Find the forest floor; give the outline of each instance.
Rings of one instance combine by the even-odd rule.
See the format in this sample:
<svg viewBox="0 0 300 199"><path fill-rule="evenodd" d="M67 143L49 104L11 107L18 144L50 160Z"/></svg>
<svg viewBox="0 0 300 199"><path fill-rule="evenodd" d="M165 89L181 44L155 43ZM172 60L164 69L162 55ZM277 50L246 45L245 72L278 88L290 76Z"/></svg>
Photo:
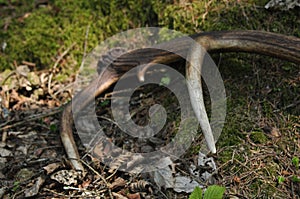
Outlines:
<svg viewBox="0 0 300 199"><path fill-rule="evenodd" d="M0 77L1 88L0 93L1 104L0 131L1 138L0 153L0 198L22 198L26 197L41 198L84 198L88 197L97 198L187 198L190 193L178 193L170 188L166 189L157 185L150 174L142 174L134 175L117 170L113 172L96 158L90 155L80 143L80 139L76 139L83 162L88 174L82 179L72 169L63 147L60 137L60 118L64 107L72 98L74 94L73 87L77 76L66 69L66 63L70 63L70 55L72 47L71 43L67 49L61 50L49 69L39 69L37 64L26 60L12 63L12 69L1 72ZM217 154L207 154L214 159L217 169L214 175L214 183L226 188L225 198L300 198L300 122L300 66L295 64L273 58L257 55L241 53L213 54L212 57L218 66L225 84L227 100L227 112L225 124L221 135L217 143ZM168 119L163 136L164 140L170 139L176 134L180 112L175 96L161 86L144 86L136 91L131 101L130 111L135 115L134 120L142 125L147 122L149 105L162 103L168 112ZM120 131L113 121L110 108L111 90L108 91L97 99L97 115L100 123L109 137L120 145L138 150L134 147L147 148L152 145L140 147L135 144L136 140L130 139ZM199 151L203 138L199 129L199 138L195 139L189 149L174 165L175 173L190 177L189 171L190 165L197 161ZM265 23L271 23L276 14L271 15ZM279 32L285 33L285 27L279 24ZM182 63L177 63L179 69L184 70ZM294 26L295 31L299 31L299 25ZM203 187L209 186L209 182L204 182Z"/></svg>

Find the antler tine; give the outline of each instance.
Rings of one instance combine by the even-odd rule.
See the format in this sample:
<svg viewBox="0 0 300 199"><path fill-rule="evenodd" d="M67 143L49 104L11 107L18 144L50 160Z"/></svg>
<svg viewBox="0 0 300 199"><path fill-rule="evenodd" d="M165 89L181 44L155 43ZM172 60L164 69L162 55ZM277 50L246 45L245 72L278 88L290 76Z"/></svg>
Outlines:
<svg viewBox="0 0 300 199"><path fill-rule="evenodd" d="M186 64L186 76L190 98L191 103L194 111L199 122L209 149L212 153L216 153L215 141L211 127L208 118L204 103L203 96L201 80L201 73L202 65L206 50L201 47L198 43L192 45L189 51L188 58Z"/></svg>

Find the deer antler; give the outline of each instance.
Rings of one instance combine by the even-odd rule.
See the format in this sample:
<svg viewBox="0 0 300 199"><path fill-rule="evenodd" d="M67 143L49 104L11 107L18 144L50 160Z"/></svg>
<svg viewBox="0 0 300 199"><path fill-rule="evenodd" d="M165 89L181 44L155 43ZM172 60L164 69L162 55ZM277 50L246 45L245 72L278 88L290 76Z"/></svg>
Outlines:
<svg viewBox="0 0 300 199"><path fill-rule="evenodd" d="M186 77L188 84L188 89L192 106L200 125L209 149L212 153L216 153L216 149L215 144L213 133L210 125L206 110L204 103L203 96L201 80L201 72L202 66L206 52L200 45L196 43L196 44L192 45L189 51L188 60L186 64Z"/></svg>
<svg viewBox="0 0 300 199"><path fill-rule="evenodd" d="M72 104L70 103L66 106L62 114L60 135L67 154L75 170L85 171L79 159L80 157L74 139L72 129L73 121L73 117L76 117L76 113L83 109L96 97L102 93L113 84L128 70L138 65L150 63L139 72L138 77L142 80L148 67L151 67L151 63L161 63L166 64L181 59L179 54L186 55L191 47L191 42L184 37L160 44L165 49L172 49L173 53L167 51L148 48L135 50L123 55L117 59L105 70L103 70L96 80L78 94L72 101L78 109L72 114ZM259 31L222 31L218 32L207 32L190 36L209 52L248 52L262 54L287 60L296 63L300 63L300 39L295 37L286 36L278 34ZM204 131L205 137L212 152L215 152L214 142L208 119L204 119L201 125L202 129L209 129ZM198 80L195 88L201 89L201 84L199 76L194 77L193 67L187 68L188 78ZM197 50L189 56L196 60L198 51ZM201 109L201 115L197 117L200 119L203 115L207 115L205 109ZM202 105L198 105L194 103L193 108L205 107ZM202 92L194 96L202 99ZM189 66L195 66L193 63ZM202 126L206 124L205 128Z"/></svg>

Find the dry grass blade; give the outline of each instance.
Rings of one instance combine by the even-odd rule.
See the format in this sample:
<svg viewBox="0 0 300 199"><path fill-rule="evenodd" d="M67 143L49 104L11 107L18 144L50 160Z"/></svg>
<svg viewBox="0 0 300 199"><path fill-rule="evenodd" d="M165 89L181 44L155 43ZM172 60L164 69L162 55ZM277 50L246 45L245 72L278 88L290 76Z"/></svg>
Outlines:
<svg viewBox="0 0 300 199"><path fill-rule="evenodd" d="M56 61L51 70L51 72L49 76L48 83L48 92L51 96L52 95L53 98L55 98L54 94L53 96L52 94L51 87L51 83L53 75L53 73L57 67L60 62L68 53L75 45L75 43L74 43L64 51L59 57Z"/></svg>

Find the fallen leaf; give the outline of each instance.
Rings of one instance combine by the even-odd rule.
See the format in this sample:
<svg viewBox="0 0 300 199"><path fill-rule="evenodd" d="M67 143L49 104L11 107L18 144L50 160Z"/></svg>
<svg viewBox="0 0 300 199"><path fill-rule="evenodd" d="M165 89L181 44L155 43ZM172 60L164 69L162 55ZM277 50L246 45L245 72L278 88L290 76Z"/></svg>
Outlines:
<svg viewBox="0 0 300 199"><path fill-rule="evenodd" d="M26 168L22 169L16 174L16 179L19 181L25 181L29 179L35 175L35 173L33 171Z"/></svg>
<svg viewBox="0 0 300 199"><path fill-rule="evenodd" d="M280 137L281 135L281 134L278 128L272 128L271 133L270 134L275 137Z"/></svg>
<svg viewBox="0 0 300 199"><path fill-rule="evenodd" d="M172 188L174 187L174 178L172 174L172 171L168 165L167 167L153 171L154 181L159 187Z"/></svg>
<svg viewBox="0 0 300 199"><path fill-rule="evenodd" d="M203 186L198 183L197 181L193 180L189 177L185 176L176 176L175 178L174 191L178 192L178 193L182 192L189 193L193 192L194 188L198 186L198 187L202 188Z"/></svg>
<svg viewBox="0 0 300 199"><path fill-rule="evenodd" d="M127 183L123 178L119 177L114 181L114 182L109 185L109 188L113 190L114 189L118 187L124 187L126 184Z"/></svg>
<svg viewBox="0 0 300 199"><path fill-rule="evenodd" d="M38 194L39 191L41 186L42 186L45 181L45 179L40 176L41 177L38 177L34 185L24 191L25 195L25 197L32 197Z"/></svg>
<svg viewBox="0 0 300 199"><path fill-rule="evenodd" d="M82 181L82 184L78 187L84 189L88 187L91 183L92 182L91 179L87 179L89 180L85 180L83 183Z"/></svg>
<svg viewBox="0 0 300 199"><path fill-rule="evenodd" d="M16 72L20 75L27 77L27 75L30 71L29 67L26 65L21 65L16 68Z"/></svg>
<svg viewBox="0 0 300 199"><path fill-rule="evenodd" d="M241 181L241 179L239 177L235 176L234 175L233 181L237 183L240 183Z"/></svg>
<svg viewBox="0 0 300 199"><path fill-rule="evenodd" d="M74 170L61 170L51 175L50 178L57 181L58 182L65 185L70 185L72 184L77 185L78 183L78 181L81 177L81 173Z"/></svg>
<svg viewBox="0 0 300 199"><path fill-rule="evenodd" d="M117 199L128 199L128 198L118 193L112 192L112 195Z"/></svg>
<svg viewBox="0 0 300 199"><path fill-rule="evenodd" d="M282 175L287 176L293 174L291 172L284 170L281 172Z"/></svg>
<svg viewBox="0 0 300 199"><path fill-rule="evenodd" d="M57 169L61 167L63 165L60 163L50 163L52 164L48 164L48 165L43 167L43 168L46 172L48 174L52 173Z"/></svg>
<svg viewBox="0 0 300 199"><path fill-rule="evenodd" d="M127 197L130 199L141 199L141 197L139 193L135 193L133 194L127 194Z"/></svg>
<svg viewBox="0 0 300 199"><path fill-rule="evenodd" d="M12 152L10 150L2 148L0 148L0 156L3 157L11 156L12 154Z"/></svg>

